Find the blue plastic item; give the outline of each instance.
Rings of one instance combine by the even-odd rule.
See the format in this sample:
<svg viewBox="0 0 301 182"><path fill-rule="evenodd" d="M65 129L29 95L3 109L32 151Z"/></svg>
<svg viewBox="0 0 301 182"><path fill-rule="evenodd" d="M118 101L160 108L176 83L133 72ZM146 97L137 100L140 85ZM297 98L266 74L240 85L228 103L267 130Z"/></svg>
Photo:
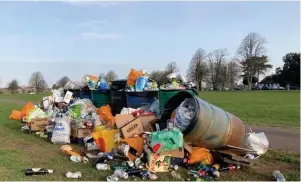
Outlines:
<svg viewBox="0 0 301 182"><path fill-rule="evenodd" d="M98 89L101 90L107 90L108 89L108 85L105 79L101 78L99 81Z"/></svg>
<svg viewBox="0 0 301 182"><path fill-rule="evenodd" d="M138 77L136 81L136 91L143 91L146 86L147 86L148 78L149 77L141 76L143 77Z"/></svg>

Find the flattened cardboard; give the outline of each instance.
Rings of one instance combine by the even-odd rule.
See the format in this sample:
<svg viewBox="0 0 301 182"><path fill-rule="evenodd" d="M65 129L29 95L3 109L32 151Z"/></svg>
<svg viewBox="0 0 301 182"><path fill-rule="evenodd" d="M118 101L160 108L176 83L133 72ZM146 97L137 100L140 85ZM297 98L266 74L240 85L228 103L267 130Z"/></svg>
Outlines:
<svg viewBox="0 0 301 182"><path fill-rule="evenodd" d="M137 134L140 134L144 132L144 130L140 120L140 118L137 118L122 128L121 129L122 133L125 139L126 138L130 138Z"/></svg>
<svg viewBox="0 0 301 182"><path fill-rule="evenodd" d="M121 128L129 123L135 119L133 115L127 114L118 114L115 116L115 120L117 127L117 128Z"/></svg>
<svg viewBox="0 0 301 182"><path fill-rule="evenodd" d="M46 118L34 118L32 119L31 119L30 123L30 127L31 131L44 131L48 122L48 119Z"/></svg>

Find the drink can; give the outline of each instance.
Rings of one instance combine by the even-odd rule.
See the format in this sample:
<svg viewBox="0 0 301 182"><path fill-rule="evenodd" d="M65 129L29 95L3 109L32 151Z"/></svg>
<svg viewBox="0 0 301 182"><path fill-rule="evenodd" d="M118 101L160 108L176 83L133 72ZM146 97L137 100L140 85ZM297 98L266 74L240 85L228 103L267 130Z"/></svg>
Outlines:
<svg viewBox="0 0 301 182"><path fill-rule="evenodd" d="M148 177L152 180L154 180L158 179L158 176L155 174L149 171L148 172Z"/></svg>
<svg viewBox="0 0 301 182"><path fill-rule="evenodd" d="M119 177L124 179L128 179L129 176L127 172L126 172L122 170L118 169L114 171L114 174Z"/></svg>
<svg viewBox="0 0 301 182"><path fill-rule="evenodd" d="M115 175L110 175L112 176L107 176L107 181L110 182L115 182L119 180L119 178Z"/></svg>
<svg viewBox="0 0 301 182"><path fill-rule="evenodd" d="M107 164L101 163L97 163L96 165L96 169L101 170L109 170L110 168L111 167Z"/></svg>
<svg viewBox="0 0 301 182"><path fill-rule="evenodd" d="M170 165L170 168L176 170L180 169L179 168L179 166L177 165Z"/></svg>

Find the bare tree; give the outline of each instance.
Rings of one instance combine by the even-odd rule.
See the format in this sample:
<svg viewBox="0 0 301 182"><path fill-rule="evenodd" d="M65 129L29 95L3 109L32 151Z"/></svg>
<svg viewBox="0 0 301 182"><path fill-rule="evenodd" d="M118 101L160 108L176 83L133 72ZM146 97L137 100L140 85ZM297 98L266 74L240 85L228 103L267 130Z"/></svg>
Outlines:
<svg viewBox="0 0 301 182"><path fill-rule="evenodd" d="M34 72L31 77L29 81L29 85L32 87L34 87L37 93L41 92L42 90L43 92L45 88L46 90L47 85L41 72Z"/></svg>
<svg viewBox="0 0 301 182"><path fill-rule="evenodd" d="M196 84L197 89L200 90L202 89L202 83L205 79L208 73L208 69L207 65L205 61L206 57L206 52L202 49L198 49L193 56L190 62L189 67L187 73L187 78L191 81L195 82Z"/></svg>
<svg viewBox="0 0 301 182"><path fill-rule="evenodd" d="M237 55L240 57L243 71L248 83L248 89L251 90L252 82L252 77L257 73L256 62L257 58L263 56L266 51L265 45L266 43L266 39L257 33L249 33L242 41L237 51Z"/></svg>
<svg viewBox="0 0 301 182"><path fill-rule="evenodd" d="M214 89L217 89L220 84L221 70L222 66L225 62L229 53L228 53L227 49L217 49L210 53L208 54L207 59L208 57L209 67L209 73L210 79L209 77L209 82L212 83Z"/></svg>
<svg viewBox="0 0 301 182"><path fill-rule="evenodd" d="M225 62L221 64L220 71L219 84L220 82L221 87L224 91L225 88L225 86L229 81L229 71L228 66L226 62Z"/></svg>
<svg viewBox="0 0 301 182"><path fill-rule="evenodd" d="M70 80L67 76L62 77L61 79L57 81L56 86L60 88L65 86Z"/></svg>
<svg viewBox="0 0 301 182"><path fill-rule="evenodd" d="M241 71L240 66L238 62L238 60L234 59L233 59L227 63L228 71L228 77L230 85L230 89L233 89L234 84L238 79Z"/></svg>
<svg viewBox="0 0 301 182"><path fill-rule="evenodd" d="M177 65L176 62L170 62L166 67L165 71L166 69L166 73L167 75L174 72L178 71Z"/></svg>
<svg viewBox="0 0 301 182"><path fill-rule="evenodd" d="M110 70L105 76L106 81L109 82L113 81L119 78L118 77L118 76L114 71Z"/></svg>
<svg viewBox="0 0 301 182"><path fill-rule="evenodd" d="M13 79L8 85L8 89L13 93L14 93L19 89L19 85L17 80L15 79Z"/></svg>
<svg viewBox="0 0 301 182"><path fill-rule="evenodd" d="M166 81L167 80L165 71L155 70L154 72L153 70L149 76L150 78L151 79L157 82L157 83L159 87L165 83Z"/></svg>

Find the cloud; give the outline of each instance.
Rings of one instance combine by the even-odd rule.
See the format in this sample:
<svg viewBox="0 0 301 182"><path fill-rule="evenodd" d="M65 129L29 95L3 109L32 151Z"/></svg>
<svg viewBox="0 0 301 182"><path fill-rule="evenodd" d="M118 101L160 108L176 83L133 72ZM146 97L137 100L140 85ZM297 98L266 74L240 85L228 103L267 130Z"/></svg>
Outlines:
<svg viewBox="0 0 301 182"><path fill-rule="evenodd" d="M88 39L97 40L112 39L117 39L121 38L121 36L117 34L109 33L105 33L89 32L83 32L85 33L81 33L80 36L81 38Z"/></svg>
<svg viewBox="0 0 301 182"><path fill-rule="evenodd" d="M81 23L80 26L93 29L97 29L101 26L105 25L107 22L107 20L91 20L93 21L84 22L86 23Z"/></svg>
<svg viewBox="0 0 301 182"><path fill-rule="evenodd" d="M122 2L110 1L86 1L70 0L66 0L61 2L74 6L84 7L85 6L95 6L95 5L106 8L107 7L115 6L121 3Z"/></svg>

